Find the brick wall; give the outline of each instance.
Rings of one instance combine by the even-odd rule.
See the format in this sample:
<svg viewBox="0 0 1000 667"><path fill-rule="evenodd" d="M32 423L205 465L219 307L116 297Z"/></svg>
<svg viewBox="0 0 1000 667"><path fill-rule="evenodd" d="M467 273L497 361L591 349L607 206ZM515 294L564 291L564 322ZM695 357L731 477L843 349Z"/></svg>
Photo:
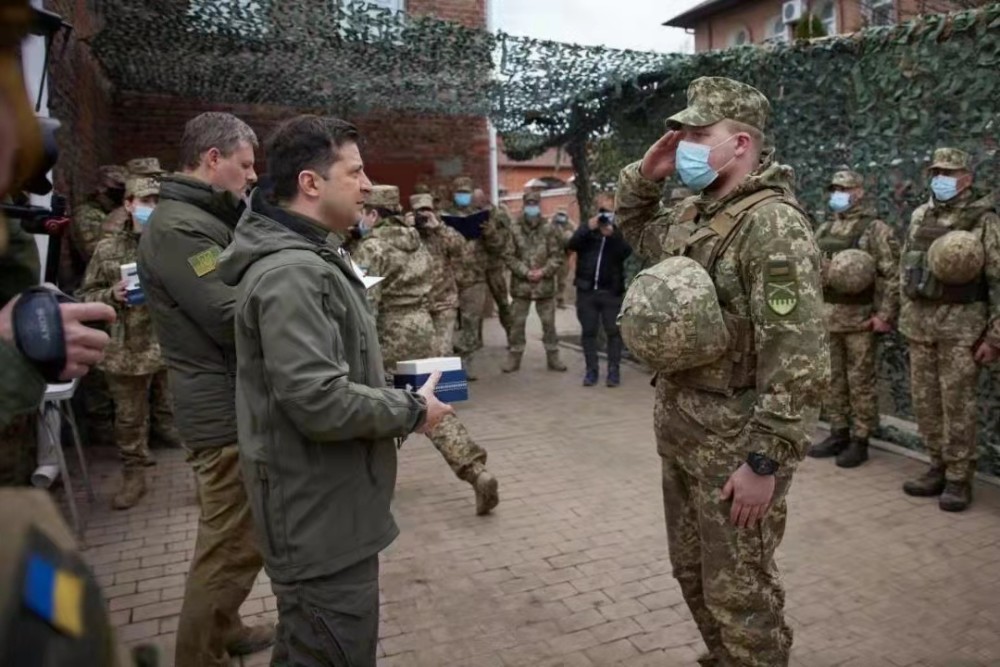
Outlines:
<svg viewBox="0 0 1000 667"><path fill-rule="evenodd" d="M70 131L63 134L64 158L60 163L57 177L77 198L86 194L93 185L95 166L111 161L119 163L136 156L157 156L166 168L176 167L177 147L185 122L204 110L230 111L248 122L263 140L277 123L304 110L268 105L226 105L207 100L197 100L132 92L113 91L86 46L78 45L53 70L53 115L70 120ZM393 113L377 113L361 117L347 117L360 128L365 140L362 151L368 173L376 181L400 185L403 195L408 196L417 182L428 182L431 186L447 184L457 175L469 175L486 190L489 182L489 158L487 125L484 117L450 116L427 116ZM406 9L413 14L432 15L473 27L485 27L485 0L408 0ZM80 37L95 30L82 0L52 0L53 8L73 22ZM259 152L260 171L266 170L266 156Z"/></svg>

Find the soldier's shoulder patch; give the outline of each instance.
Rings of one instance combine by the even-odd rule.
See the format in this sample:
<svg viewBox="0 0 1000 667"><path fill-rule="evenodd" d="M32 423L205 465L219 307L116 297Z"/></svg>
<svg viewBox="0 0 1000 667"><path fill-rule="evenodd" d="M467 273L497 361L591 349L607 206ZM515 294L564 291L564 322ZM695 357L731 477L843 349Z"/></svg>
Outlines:
<svg viewBox="0 0 1000 667"><path fill-rule="evenodd" d="M767 307L766 313L773 319L782 319L790 317L796 310L799 300L799 284L795 262L786 255L773 255L767 261L765 267L764 296Z"/></svg>
<svg viewBox="0 0 1000 667"><path fill-rule="evenodd" d="M204 276L210 273L216 269L219 257L223 251L218 247L213 247L186 258L187 261L199 278Z"/></svg>

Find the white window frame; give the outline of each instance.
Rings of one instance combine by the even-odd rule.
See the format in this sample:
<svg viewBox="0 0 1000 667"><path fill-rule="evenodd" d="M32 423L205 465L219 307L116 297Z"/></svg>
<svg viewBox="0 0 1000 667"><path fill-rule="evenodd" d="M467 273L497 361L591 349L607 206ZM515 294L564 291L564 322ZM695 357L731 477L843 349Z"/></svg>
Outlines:
<svg viewBox="0 0 1000 667"><path fill-rule="evenodd" d="M405 0L366 0L369 4L373 4L385 9L395 12L401 12L405 11Z"/></svg>
<svg viewBox="0 0 1000 667"><path fill-rule="evenodd" d="M877 26L886 26L895 25L898 21L897 9L895 0L868 0L865 4L865 14L870 25ZM887 17L884 21L875 22L875 13L879 11L887 11Z"/></svg>
<svg viewBox="0 0 1000 667"><path fill-rule="evenodd" d="M784 21L783 16L780 12L768 22L766 31L767 37L765 41L773 43L786 43L790 41L789 32L789 26ZM781 32L775 32L775 28L780 25Z"/></svg>
<svg viewBox="0 0 1000 667"><path fill-rule="evenodd" d="M817 15L822 23L827 35L835 35L839 33L838 18L838 5L837 0L826 0L820 4ZM832 11L831 18L823 18L823 11L829 7ZM879 0L870 0L875 4Z"/></svg>

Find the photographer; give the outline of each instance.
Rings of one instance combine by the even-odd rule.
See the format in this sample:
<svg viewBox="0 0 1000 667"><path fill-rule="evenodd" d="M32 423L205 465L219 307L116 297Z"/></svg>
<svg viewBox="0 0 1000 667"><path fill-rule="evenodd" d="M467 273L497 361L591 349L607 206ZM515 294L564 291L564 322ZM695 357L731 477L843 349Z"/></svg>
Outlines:
<svg viewBox="0 0 1000 667"><path fill-rule="evenodd" d="M608 364L607 387L617 387L620 383L620 361L622 350L622 342L616 321L622 302L625 287L624 278L624 264L632 251L614 222L614 212L601 208L598 216L591 219L586 226L581 225L567 243L567 250L577 253L575 284L577 288L577 314L582 330L581 340L586 364L584 386L595 386L599 375L597 344L598 326L602 324L606 335Z"/></svg>

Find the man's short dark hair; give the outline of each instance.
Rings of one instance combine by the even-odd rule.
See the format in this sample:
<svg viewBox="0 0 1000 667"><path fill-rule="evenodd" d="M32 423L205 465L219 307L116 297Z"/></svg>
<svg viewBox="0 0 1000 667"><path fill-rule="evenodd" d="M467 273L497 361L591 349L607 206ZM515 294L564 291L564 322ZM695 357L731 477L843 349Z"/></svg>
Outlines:
<svg viewBox="0 0 1000 667"><path fill-rule="evenodd" d="M346 144L359 142L360 135L355 126L339 118L313 115L301 115L285 121L271 134L266 144L266 155L268 171L274 183L274 194L278 199L289 200L298 193L298 176L304 169L324 173L339 159L339 149Z"/></svg>
<svg viewBox="0 0 1000 667"><path fill-rule="evenodd" d="M216 148L226 158L238 149L241 142L245 142L256 149L258 142L256 134L249 125L232 114L221 112L205 112L187 122L181 141L179 162L182 168L194 170L200 165L202 155L212 148Z"/></svg>

